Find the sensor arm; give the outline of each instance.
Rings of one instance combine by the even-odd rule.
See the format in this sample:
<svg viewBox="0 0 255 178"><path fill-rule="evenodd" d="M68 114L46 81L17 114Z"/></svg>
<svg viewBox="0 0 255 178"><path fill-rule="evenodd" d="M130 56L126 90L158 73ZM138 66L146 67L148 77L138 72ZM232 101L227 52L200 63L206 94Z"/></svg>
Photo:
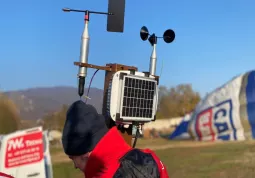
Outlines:
<svg viewBox="0 0 255 178"><path fill-rule="evenodd" d="M152 51L150 59L150 63L149 70L151 75L155 75L156 71L157 57L156 49L157 41L157 36L155 34L151 34L153 35L150 35L149 39L148 39L153 48L152 47Z"/></svg>
<svg viewBox="0 0 255 178"><path fill-rule="evenodd" d="M95 11L83 10L79 10L67 8L65 8L61 9L65 12L77 12L90 13L88 14L92 13L95 14L110 15L115 15L113 13L109 12L103 12Z"/></svg>
<svg viewBox="0 0 255 178"><path fill-rule="evenodd" d="M88 63L89 47L89 42L90 40L88 26L90 18L90 14L92 13L97 14L109 15L113 15L113 13L107 12L101 12L85 10L79 10L67 8L65 8L61 9L65 12L80 12L85 13L85 19L84 17L85 23L85 24L83 32L81 39L80 52L80 63L86 64ZM85 79L87 75L87 67L85 66L79 66L78 77L79 77L78 92L79 96L81 97L84 93L85 83Z"/></svg>
<svg viewBox="0 0 255 178"><path fill-rule="evenodd" d="M157 43L153 44L152 55L151 53L150 61L150 65L149 68L150 66L149 70L151 75L155 75L156 71L157 56L156 53L156 44Z"/></svg>
<svg viewBox="0 0 255 178"><path fill-rule="evenodd" d="M83 33L81 38L80 55L80 62L83 63L88 63L89 45L89 34L88 30L89 16L89 11L85 11L85 24ZM78 74L79 78L79 82L78 93L80 97L84 94L85 79L87 75L87 67L79 67L79 72Z"/></svg>

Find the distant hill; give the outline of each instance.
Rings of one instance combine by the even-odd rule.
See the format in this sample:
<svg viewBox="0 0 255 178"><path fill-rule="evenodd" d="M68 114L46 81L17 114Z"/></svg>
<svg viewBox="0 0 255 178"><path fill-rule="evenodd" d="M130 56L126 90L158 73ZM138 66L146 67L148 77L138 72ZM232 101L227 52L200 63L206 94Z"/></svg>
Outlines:
<svg viewBox="0 0 255 178"><path fill-rule="evenodd" d="M78 93L77 92L77 88L71 87L65 87L59 86L61 87L56 87L34 88L23 90L5 92L4 94L14 101L19 108L22 119L32 120L41 118L48 113L54 112L60 109L62 105L66 104L69 105L73 102L79 99ZM97 110L100 114L102 109L103 94L103 90L96 88L90 88L90 92L89 94L90 100L88 99L87 103L91 104L96 107ZM87 89L85 89L85 94L87 93Z"/></svg>

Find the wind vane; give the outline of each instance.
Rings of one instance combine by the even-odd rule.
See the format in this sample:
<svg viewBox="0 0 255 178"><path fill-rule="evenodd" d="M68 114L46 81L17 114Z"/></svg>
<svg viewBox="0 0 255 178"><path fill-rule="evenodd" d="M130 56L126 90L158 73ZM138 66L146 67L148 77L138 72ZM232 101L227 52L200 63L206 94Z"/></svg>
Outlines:
<svg viewBox="0 0 255 178"><path fill-rule="evenodd" d="M108 5L108 12L102 12L86 10L81 10L66 8L61 9L65 12L80 12L85 14L84 21L85 19L85 24L81 40L80 55L80 64L88 64L89 46L89 41L90 39L89 34L89 30L88 26L90 19L90 14L97 14L106 15L108 16L107 21L107 31L112 32L123 32L124 28L124 16L125 4L125 0L109 0ZM87 75L87 67L86 67L79 65L79 75L78 73L79 78L79 82L78 93L80 97L84 94L85 79Z"/></svg>

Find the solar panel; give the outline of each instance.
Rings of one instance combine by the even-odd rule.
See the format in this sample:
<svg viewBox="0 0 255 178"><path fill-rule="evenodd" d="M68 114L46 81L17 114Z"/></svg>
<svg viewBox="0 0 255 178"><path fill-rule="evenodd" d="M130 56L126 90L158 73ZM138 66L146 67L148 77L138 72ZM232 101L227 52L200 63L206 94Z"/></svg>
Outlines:
<svg viewBox="0 0 255 178"><path fill-rule="evenodd" d="M123 92L121 97L122 99L122 105L120 118L125 117L131 118L133 117L140 118L153 118L154 100L154 98L156 90L157 83L155 80L151 80L148 78L141 78L130 75L125 75L123 81Z"/></svg>
<svg viewBox="0 0 255 178"><path fill-rule="evenodd" d="M148 77L146 73L140 72L135 72L134 74L129 71L119 71L114 73L109 83L107 94L107 99L106 103L107 107L106 110L107 115L115 121L126 123L135 122L149 122L155 120L156 110L157 110L158 88L157 80L153 77Z"/></svg>

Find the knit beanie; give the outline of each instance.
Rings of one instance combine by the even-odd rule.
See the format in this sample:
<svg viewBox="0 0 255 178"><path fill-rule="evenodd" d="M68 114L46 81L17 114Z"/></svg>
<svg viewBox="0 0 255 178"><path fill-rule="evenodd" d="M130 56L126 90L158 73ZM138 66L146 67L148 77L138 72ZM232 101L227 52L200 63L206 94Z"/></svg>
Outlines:
<svg viewBox="0 0 255 178"><path fill-rule="evenodd" d="M105 122L105 118L97 113L96 109L91 105L87 104L80 100L78 100L72 104L68 110L66 115L66 119L63 130L62 141L64 151L67 155L74 156L79 156L89 152L93 150L96 145L105 134L107 133L108 129Z"/></svg>

